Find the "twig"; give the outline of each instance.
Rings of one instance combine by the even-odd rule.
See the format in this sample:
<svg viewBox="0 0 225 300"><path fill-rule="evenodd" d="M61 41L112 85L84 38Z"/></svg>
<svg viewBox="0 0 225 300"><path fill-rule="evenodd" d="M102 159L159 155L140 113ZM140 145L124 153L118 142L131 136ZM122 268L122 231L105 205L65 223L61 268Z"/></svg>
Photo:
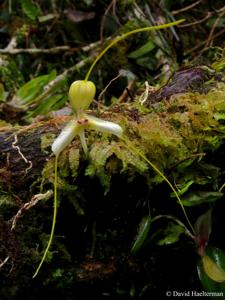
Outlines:
<svg viewBox="0 0 225 300"><path fill-rule="evenodd" d="M8 255L0 264L0 269L6 264L10 257Z"/></svg>
<svg viewBox="0 0 225 300"><path fill-rule="evenodd" d="M103 39L103 32L105 23L105 19L111 8L112 8L113 12L113 15L118 24L121 26L121 24L117 16L116 15L116 4L117 0L112 0L106 9L103 15L100 27L100 40L102 43Z"/></svg>
<svg viewBox="0 0 225 300"><path fill-rule="evenodd" d="M215 30L219 22L224 15L225 13L225 9L222 11L221 12L218 17L215 21L213 25L213 27L212 27L206 42L205 46L203 50L208 47L208 46L210 42L211 41L213 40L212 37Z"/></svg>
<svg viewBox="0 0 225 300"><path fill-rule="evenodd" d="M183 28L192 26L203 23L203 22L207 20L211 17L213 13L211 12L207 12L206 16L199 20L191 23L184 24L182 25L183 24L178 25L179 28Z"/></svg>
<svg viewBox="0 0 225 300"><path fill-rule="evenodd" d="M84 59L70 68L64 71L63 73L59 75L53 80L48 84L45 86L44 90L44 94L40 95L43 97L43 96L45 97L47 92L48 94L52 89L53 87L66 78L69 74L75 72L73 71L78 70L85 66L88 62L92 62L90 61L94 58L94 54L93 56L90 56Z"/></svg>
<svg viewBox="0 0 225 300"><path fill-rule="evenodd" d="M11 229L12 230L14 230L18 219L21 217L24 212L28 210L35 205L41 200L48 200L53 195L53 191L51 190L50 190L43 194L38 194L33 196L30 201L26 203L21 207L17 213L13 218Z"/></svg>
<svg viewBox="0 0 225 300"><path fill-rule="evenodd" d="M103 15L100 27L100 40L103 41L103 33L105 22L106 15L107 15L111 8L113 4L114 0L112 0L106 9Z"/></svg>
<svg viewBox="0 0 225 300"><path fill-rule="evenodd" d="M108 88L112 83L113 82L118 79L118 78L122 76L122 75L120 72L118 75L109 81L109 82L106 86L101 92L98 97L98 100L101 101L102 99L103 94L105 93Z"/></svg>
<svg viewBox="0 0 225 300"><path fill-rule="evenodd" d="M168 54L168 52L169 46L167 41L162 32L159 29L159 31L152 33L156 36L159 37L160 41L161 39L161 46L160 44L158 45L161 49L163 52ZM149 18L149 24L152 26L157 25L157 23L154 17L151 12L150 6L146 4L145 7L146 12Z"/></svg>
<svg viewBox="0 0 225 300"><path fill-rule="evenodd" d="M137 1L134 1L133 6L133 11L135 18L137 18L144 21L148 20L147 16L142 10L136 2Z"/></svg>
<svg viewBox="0 0 225 300"><path fill-rule="evenodd" d="M72 48L68 46L59 46L47 49L33 48L22 49L16 48L10 48L7 46L6 48L2 49L0 49L0 54L6 54L15 55L23 53L30 54L56 54L62 52L68 51L72 52L76 52L80 49L76 48Z"/></svg>
<svg viewBox="0 0 225 300"><path fill-rule="evenodd" d="M225 6L223 6L223 7L217 10L214 10L218 13L223 12L225 10Z"/></svg>
<svg viewBox="0 0 225 300"><path fill-rule="evenodd" d="M133 88L135 84L136 80L137 79L131 79L133 80L129 81L127 86L124 90L123 92L118 99L118 103L122 103L125 102L127 97L130 97L131 100L133 100L133 96L131 95L131 91Z"/></svg>
<svg viewBox="0 0 225 300"><path fill-rule="evenodd" d="M183 54L188 55L192 52L196 50L202 46L202 45L206 45L205 44L208 39L200 43L194 47L188 50ZM211 39L214 39L225 33L225 29L222 29L222 30L211 37ZM206 50L205 48L204 50Z"/></svg>
<svg viewBox="0 0 225 300"><path fill-rule="evenodd" d="M172 11L172 14L175 15L188 10L194 7L202 2L202 0L199 0L185 7L178 10L176 10Z"/></svg>
<svg viewBox="0 0 225 300"><path fill-rule="evenodd" d="M89 52L89 51L94 49L103 43L102 42L100 39L99 41L91 43L85 46L81 47L81 50L85 52ZM110 39L110 38L109 36L106 40L105 38L106 41Z"/></svg>
<svg viewBox="0 0 225 300"><path fill-rule="evenodd" d="M222 192L223 188L224 190L225 184L224 182L223 184L219 189L219 190L217 191Z"/></svg>
<svg viewBox="0 0 225 300"><path fill-rule="evenodd" d="M26 48L22 49L18 48L15 48L17 43L16 38L17 37L13 37L5 49L0 49L0 54L4 54L15 55L23 53L32 55L39 54L56 54L62 52L68 51L69 52L77 52L79 51L88 52L94 49L99 46L102 42L100 41L94 42L80 48L72 48L69 46L58 46L51 48L46 49L34 48ZM108 40L109 38L105 39Z"/></svg>
<svg viewBox="0 0 225 300"><path fill-rule="evenodd" d="M171 13L171 12L164 8L160 6L162 10L163 10L170 21L174 21L176 20L175 18ZM180 42L180 38L176 31L174 27L170 27L170 29L175 38L178 42Z"/></svg>

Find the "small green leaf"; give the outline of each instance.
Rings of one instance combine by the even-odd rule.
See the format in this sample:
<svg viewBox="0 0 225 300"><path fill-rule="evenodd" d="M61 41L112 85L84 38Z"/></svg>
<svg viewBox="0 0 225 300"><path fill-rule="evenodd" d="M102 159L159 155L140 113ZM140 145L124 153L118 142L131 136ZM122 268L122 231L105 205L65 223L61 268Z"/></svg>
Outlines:
<svg viewBox="0 0 225 300"><path fill-rule="evenodd" d="M59 269L57 269L52 273L52 277L55 278L59 278L63 277L63 273L64 271L63 270L58 268Z"/></svg>
<svg viewBox="0 0 225 300"><path fill-rule="evenodd" d="M38 15L39 15L40 11L39 6L38 8L37 3L32 2L34 1L28 0L23 0L21 1L22 7L22 9L24 13L28 17L32 20L35 20Z"/></svg>
<svg viewBox="0 0 225 300"><path fill-rule="evenodd" d="M179 196L183 195L189 188L194 182L194 180L190 180L181 184L177 185L178 190L177 192ZM173 198L176 197L174 193L171 193L171 197Z"/></svg>
<svg viewBox="0 0 225 300"><path fill-rule="evenodd" d="M172 244L178 241L179 241L180 235L184 233L185 231L184 227L182 227L176 224L170 223L163 233L165 236L164 238L159 240L158 243L160 245L167 245Z"/></svg>
<svg viewBox="0 0 225 300"><path fill-rule="evenodd" d="M16 100L15 100L17 105L21 107L25 107L30 104L31 104L34 99L43 92L43 88L51 81L56 78L56 71L54 70L49 74L40 76L35 78L31 80L25 84L18 90Z"/></svg>
<svg viewBox="0 0 225 300"><path fill-rule="evenodd" d="M151 41L148 41L148 42L136 50L127 55L128 57L129 58L136 59L148 53L154 49L155 48L155 44Z"/></svg>
<svg viewBox="0 0 225 300"><path fill-rule="evenodd" d="M49 97L39 104L36 109L28 114L28 118L30 117L34 117L38 115L44 115L48 113L50 111L60 109L58 108L62 106L62 103L65 103L67 99L67 98L65 95L61 94L57 94ZM59 104L60 102L60 106Z"/></svg>
<svg viewBox="0 0 225 300"><path fill-rule="evenodd" d="M183 205L188 206L192 206L199 205L202 203L210 202L214 202L221 198L223 195L223 193L219 192L212 192L198 191L200 192L192 193L188 194L184 196L183 197L182 201Z"/></svg>
<svg viewBox="0 0 225 300"><path fill-rule="evenodd" d="M154 57L153 57L144 56L136 59L136 64L142 67L148 68L150 70L154 70L156 67L156 61Z"/></svg>
<svg viewBox="0 0 225 300"><path fill-rule="evenodd" d="M140 227L138 232L137 237L132 247L131 252L133 254L134 254L139 251L142 247L147 238L150 229L151 221L151 217L149 216L145 217L144 217L141 222Z"/></svg>

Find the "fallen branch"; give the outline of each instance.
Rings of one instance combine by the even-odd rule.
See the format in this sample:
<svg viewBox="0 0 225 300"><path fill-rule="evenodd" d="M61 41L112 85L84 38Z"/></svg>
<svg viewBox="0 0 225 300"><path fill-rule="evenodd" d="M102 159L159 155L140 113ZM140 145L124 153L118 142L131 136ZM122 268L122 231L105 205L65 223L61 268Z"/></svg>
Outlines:
<svg viewBox="0 0 225 300"><path fill-rule="evenodd" d="M72 48L68 46L60 46L52 48L47 49L31 48L24 49L12 48L8 48L8 46L4 49L0 49L0 54L4 54L15 55L24 53L27 54L56 54L62 52L68 51L74 53L72 52L76 52L80 49L76 48Z"/></svg>
<svg viewBox="0 0 225 300"><path fill-rule="evenodd" d="M17 42L17 38L13 37L10 41L8 45L4 49L0 49L0 54L16 55L19 54L28 54L32 55L41 54L57 54L63 52L70 52L72 53L81 51L86 52L88 52L98 47L103 42L99 41L94 42L82 47L71 48L70 46L58 46L51 48L46 49L34 48L16 48ZM107 38L106 40L110 39L111 38Z"/></svg>
<svg viewBox="0 0 225 300"><path fill-rule="evenodd" d="M8 255L0 264L0 269L6 264L10 257Z"/></svg>

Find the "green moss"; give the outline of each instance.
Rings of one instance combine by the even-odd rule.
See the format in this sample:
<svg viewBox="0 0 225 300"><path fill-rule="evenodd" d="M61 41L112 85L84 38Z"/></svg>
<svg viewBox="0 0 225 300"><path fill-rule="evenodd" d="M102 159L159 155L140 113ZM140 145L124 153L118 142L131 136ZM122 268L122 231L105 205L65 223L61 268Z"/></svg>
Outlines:
<svg viewBox="0 0 225 300"><path fill-rule="evenodd" d="M11 196L12 195L10 195L6 193L0 192L0 209L2 214L5 211L9 210L11 208L16 206L15 202Z"/></svg>
<svg viewBox="0 0 225 300"><path fill-rule="evenodd" d="M89 159L89 163L84 174L91 177L97 176L105 190L109 191L110 187L111 177L116 172L127 173L132 180L131 174L135 174L135 172L142 174L149 174L149 166L129 149L129 142L132 147L135 147L148 157L161 171L165 171L183 160L196 154L208 151L215 151L223 143L225 135L225 127L223 123L225 116L225 108L224 97L225 83L218 83L217 87L205 94L193 93L180 94L172 97L169 101L161 103L159 110L151 109L146 109L137 104L138 98L135 103L122 104L119 112L110 114L110 120L119 124L124 128L125 135L129 140L128 145L117 138L104 134L100 135L94 132L88 134ZM79 142L76 138L73 143L59 156L59 188L66 188L67 184L71 175L76 179L80 166L80 161L83 156L83 152L78 149ZM42 176L48 181L53 182L53 162L51 159L46 165ZM52 133L42 136L42 149L47 148L51 142L53 137ZM152 183L157 179L151 171ZM106 113L105 119L109 119ZM185 168L189 168L188 163Z"/></svg>
<svg viewBox="0 0 225 300"><path fill-rule="evenodd" d="M19 67L18 67L16 62L12 58L1 55L0 58L0 67L1 65L0 72L0 80L1 82L4 86L6 91L10 91L11 92L17 88L22 84L24 83L24 79Z"/></svg>
<svg viewBox="0 0 225 300"><path fill-rule="evenodd" d="M53 184L54 182L54 158L53 158L49 160L48 160L44 167L42 171L42 185L43 185L47 182L49 182Z"/></svg>
<svg viewBox="0 0 225 300"><path fill-rule="evenodd" d="M46 148L52 147L51 146L53 141L55 137L55 134L49 133L44 133L46 134L42 134L41 137L41 148L42 152L46 153L45 152L49 153L48 152L47 150L46 152Z"/></svg>
<svg viewBox="0 0 225 300"><path fill-rule="evenodd" d="M134 172L142 173L148 169L146 163L142 161L139 157L135 155L127 149L123 142L117 141L119 142L111 141L112 142L106 141L97 141L92 144L89 155L90 159L90 162L86 170L85 174L91 177L96 176L100 179L101 184L105 187L105 192L109 191L111 178L112 174L116 171L121 173L123 172L136 173ZM116 161L114 160L115 156L117 159ZM131 177L131 173L129 176Z"/></svg>
<svg viewBox="0 0 225 300"><path fill-rule="evenodd" d="M69 154L69 164L72 174L72 175L75 179L77 176L77 174L79 166L80 154L79 149L71 148L70 147Z"/></svg>

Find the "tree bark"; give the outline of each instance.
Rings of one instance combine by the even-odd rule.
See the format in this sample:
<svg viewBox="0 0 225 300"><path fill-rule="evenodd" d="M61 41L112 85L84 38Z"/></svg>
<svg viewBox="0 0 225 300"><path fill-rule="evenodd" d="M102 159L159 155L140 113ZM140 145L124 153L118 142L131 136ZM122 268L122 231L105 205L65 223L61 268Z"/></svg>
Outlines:
<svg viewBox="0 0 225 300"><path fill-rule="evenodd" d="M9 127L7 128L2 128L0 132L0 182L3 186L6 185L11 188L19 188L27 183L32 178L40 174L46 162L49 158L51 154L51 147L46 147L43 152L41 145L42 136L47 133L57 134L60 129L57 125L60 126L61 121L56 119L55 126L51 120L43 123L37 123L30 126L25 126L18 129Z"/></svg>

